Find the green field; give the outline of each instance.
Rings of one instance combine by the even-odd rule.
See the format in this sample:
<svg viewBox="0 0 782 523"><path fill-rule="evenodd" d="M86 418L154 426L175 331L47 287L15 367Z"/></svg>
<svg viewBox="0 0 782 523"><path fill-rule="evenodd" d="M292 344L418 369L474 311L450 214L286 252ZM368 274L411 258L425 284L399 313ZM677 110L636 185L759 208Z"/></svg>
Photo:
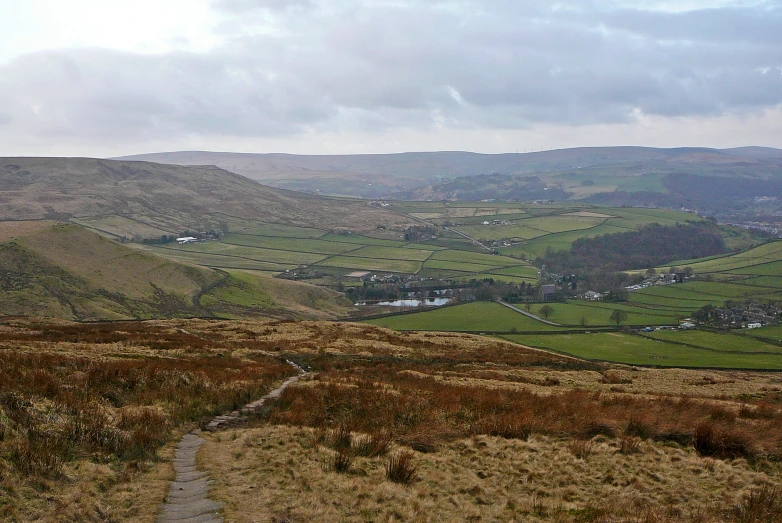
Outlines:
<svg viewBox="0 0 782 523"><path fill-rule="evenodd" d="M777 341L782 343L782 325L778 325L774 326L770 326L757 329L749 329L742 331L743 335L749 336L757 338L763 338Z"/></svg>
<svg viewBox="0 0 782 523"><path fill-rule="evenodd" d="M756 353L765 353L782 354L782 347L769 344L748 336L724 333L716 333L705 331L658 331L644 335L651 338L695 346L706 349L723 352Z"/></svg>
<svg viewBox="0 0 782 523"><path fill-rule="evenodd" d="M561 329L537 321L496 303L486 302L474 302L465 304L447 307L423 312L399 315L369 320L365 322L397 330L421 330L467 332L510 332L514 329L518 331L556 331Z"/></svg>
<svg viewBox="0 0 782 523"><path fill-rule="evenodd" d="M499 304L488 302L474 302L431 311L406 314L372 321L373 323L400 330L459 331L481 331L508 332L512 329L541 331L562 330L523 315ZM678 323L674 314L661 311L650 312L630 305L577 302L547 304L554 310L548 320L572 328L581 328L581 319L586 319L586 328L614 327L609 318L613 309L620 309L628 312L628 319L622 324L649 325L672 325ZM533 304L530 309L531 314L539 315L543 304Z"/></svg>
<svg viewBox="0 0 782 523"><path fill-rule="evenodd" d="M530 282L537 278L537 270L522 260L510 257L493 255L465 238L453 234L424 241L410 242L403 241L403 231L379 231L375 234L345 232L337 233L310 227L296 227L287 225L239 222L237 230L232 230L219 240L185 245L170 244L145 246L161 255L198 265L217 268L242 269L278 273L309 267L334 278L356 271L367 271L414 275L418 273L422 277L464 277L468 279L485 277ZM484 205L476 206L466 205L453 210L454 214L468 216L525 216L518 206ZM500 271L493 276L483 276L494 271ZM432 209L443 211L436 203ZM422 215L422 208L417 208L417 214Z"/></svg>
<svg viewBox="0 0 782 523"><path fill-rule="evenodd" d="M522 215L514 214L485 217L473 216L458 218L452 216L449 221L454 229L473 238L485 241L505 240L513 242L512 246L498 248L502 254L524 259L532 259L545 253L546 249L567 249L576 239L633 230L648 224L657 223L665 225L701 220L698 216L673 210L636 208L610 208L571 204L537 205L525 204L520 206L526 213ZM427 207L430 213L419 212L413 202L407 202L403 208L417 216L440 216L431 220L434 224L443 222L442 215L435 212L436 207ZM498 219L506 221L506 225L482 225L483 221L492 221ZM459 211L464 211L464 201Z"/></svg>
<svg viewBox="0 0 782 523"><path fill-rule="evenodd" d="M609 318L614 310L619 309L628 313L628 318L621 324L628 325L667 325L678 324L675 312L661 309L647 309L624 303L585 302L577 301L571 301L567 303L553 303L547 304L553 311L548 320L559 324L576 326L580 325L582 318L586 320L587 326L613 326ZM534 304L530 310L537 315L544 304Z"/></svg>
<svg viewBox="0 0 782 523"><path fill-rule="evenodd" d="M782 242L774 241L736 254L685 263L700 276L711 278L715 281L696 281L664 286L654 286L629 293L630 302L656 308L689 313L706 305L722 306L727 300L743 301L750 300L759 301L782 300Z"/></svg>
<svg viewBox="0 0 782 523"><path fill-rule="evenodd" d="M735 254L709 258L702 260L692 260L685 264L690 267L698 274L719 274L762 276L782 276L782 241L776 240ZM670 266L666 266L659 269L666 270Z"/></svg>
<svg viewBox="0 0 782 523"><path fill-rule="evenodd" d="M587 359L606 361L635 365L658 366L763 369L782 370L782 354L774 354L743 352L734 353L683 346L676 343L655 340L637 335L618 333L593 333L589 334L521 335L502 335L503 338L523 345L551 350Z"/></svg>
<svg viewBox="0 0 782 523"><path fill-rule="evenodd" d="M432 250L424 250L417 248L405 248L374 246L367 246L344 254L344 256L366 258L373 258L383 260L400 260L417 261L422 262L434 255Z"/></svg>
<svg viewBox="0 0 782 523"><path fill-rule="evenodd" d="M275 224L255 223L237 219L229 222L230 232L217 241L182 246L171 244L144 247L179 261L216 268L255 271L274 274L304 270L315 271L318 284L362 284L357 280L343 276L358 271L447 279L461 282L492 277L495 281L537 283L538 269L526 261L545 253L546 249L567 249L576 239L632 230L654 222L668 225L701 219L694 215L671 210L597 207L578 204L531 204L476 202L392 202L391 210L408 215L413 223L426 227L448 223L449 227L497 249L499 254L441 227L412 241L405 241L405 229L353 232ZM628 313L622 325L650 326L675 325L706 304L720 306L727 300L782 300L782 240L732 254L670 264L691 267L701 279L680 284L651 287L629 293L627 303L586 302L577 300L549 304L553 311L548 319L564 327L550 326L495 303L477 302L377 319L370 322L394 329L469 332L531 332L550 333L570 329L598 330L613 327L609 317L616 308ZM779 347L765 340L782 339L782 328L766 328L728 336L702 332L654 332L648 337L611 334L553 335L519 338L522 342L586 357L637 364L769 368L778 368ZM203 297L246 306L257 297L255 293L244 294L239 280L238 287L214 291L222 294ZM736 246L748 243L745 233L729 231ZM511 239L514 245L507 247L491 242ZM532 304L530 312L538 314L542 304ZM482 224L501 219L506 225ZM643 183L657 183L651 177Z"/></svg>

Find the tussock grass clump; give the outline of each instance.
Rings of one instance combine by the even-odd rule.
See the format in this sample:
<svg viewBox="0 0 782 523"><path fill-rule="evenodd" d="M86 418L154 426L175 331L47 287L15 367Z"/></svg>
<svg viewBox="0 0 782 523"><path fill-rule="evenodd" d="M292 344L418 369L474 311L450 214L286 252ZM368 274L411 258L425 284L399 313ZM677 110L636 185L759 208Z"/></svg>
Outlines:
<svg viewBox="0 0 782 523"><path fill-rule="evenodd" d="M383 433L374 433L366 435L361 435L354 437L352 449L353 455L372 458L386 455L390 449L391 441L390 435Z"/></svg>
<svg viewBox="0 0 782 523"><path fill-rule="evenodd" d="M497 436L507 439L518 439L523 441L527 441L534 430L529 421L514 415L500 416L502 417L484 419L479 422L476 428L476 432L493 436Z"/></svg>
<svg viewBox="0 0 782 523"><path fill-rule="evenodd" d="M639 453L641 449L641 445L642 439L636 436L625 436L620 439L620 453L627 455Z"/></svg>
<svg viewBox="0 0 782 523"><path fill-rule="evenodd" d="M752 457L758 455L752 441L752 435L744 429L732 427L721 427L712 422L706 421L696 426L693 442L695 449L700 455L722 459L726 459L742 457Z"/></svg>
<svg viewBox="0 0 782 523"><path fill-rule="evenodd" d="M350 469L352 463L353 457L349 451L341 450L332 455L328 464L329 469L341 474L347 473Z"/></svg>
<svg viewBox="0 0 782 523"><path fill-rule="evenodd" d="M607 371L602 373L602 376L600 382L604 384L618 385L623 384L632 384L633 380L629 378L625 378L621 376L618 372L612 371Z"/></svg>
<svg viewBox="0 0 782 523"><path fill-rule="evenodd" d="M765 403L754 407L743 403L739 408L738 417L746 419L774 419L780 417L780 410L772 405L770 405Z"/></svg>
<svg viewBox="0 0 782 523"><path fill-rule="evenodd" d="M412 483L417 478L417 467L414 463L414 454L410 451L403 450L396 453L390 457L386 469L386 478L390 481L401 484L408 485Z"/></svg>
<svg viewBox="0 0 782 523"><path fill-rule="evenodd" d="M326 439L326 444L332 448L339 450L351 449L352 437L351 431L344 425L341 425L336 428L328 432Z"/></svg>
<svg viewBox="0 0 782 523"><path fill-rule="evenodd" d="M639 418L632 414L625 427L624 432L625 435L638 437L642 439L648 439L653 437L656 433L656 429L651 423L644 419Z"/></svg>
<svg viewBox="0 0 782 523"><path fill-rule="evenodd" d="M573 455L578 459L585 459L592 455L594 451L594 443L590 440L574 440L569 444L568 448Z"/></svg>
<svg viewBox="0 0 782 523"><path fill-rule="evenodd" d="M782 491L779 487L765 485L760 488L752 491L743 497L733 508L731 516L733 521L740 523L774 523L782 521Z"/></svg>

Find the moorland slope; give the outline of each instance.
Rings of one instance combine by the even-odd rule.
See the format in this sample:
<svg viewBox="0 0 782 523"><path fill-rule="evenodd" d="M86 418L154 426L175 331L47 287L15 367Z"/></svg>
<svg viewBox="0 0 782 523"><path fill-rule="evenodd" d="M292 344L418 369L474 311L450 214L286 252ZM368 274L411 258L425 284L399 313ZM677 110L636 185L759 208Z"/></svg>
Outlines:
<svg viewBox="0 0 782 523"><path fill-rule="evenodd" d="M119 237L159 238L162 234L178 234L184 231L225 229L237 221L250 220L306 226L316 225L329 228L375 229L379 224L386 225L399 220L398 216L369 206L360 201L317 197L270 188L236 174L214 167L186 167L139 162L124 162L84 158L1 158L0 163L0 220L34 220L38 219L71 220Z"/></svg>
<svg viewBox="0 0 782 523"><path fill-rule="evenodd" d="M347 309L337 294L325 289L284 281L279 281L238 271L234 272L220 271L184 264L120 244L77 225L58 222L37 221L33 222L0 222L0 315L19 315L86 320L204 316L217 317L245 317L262 315L289 318L330 318L344 313Z"/></svg>

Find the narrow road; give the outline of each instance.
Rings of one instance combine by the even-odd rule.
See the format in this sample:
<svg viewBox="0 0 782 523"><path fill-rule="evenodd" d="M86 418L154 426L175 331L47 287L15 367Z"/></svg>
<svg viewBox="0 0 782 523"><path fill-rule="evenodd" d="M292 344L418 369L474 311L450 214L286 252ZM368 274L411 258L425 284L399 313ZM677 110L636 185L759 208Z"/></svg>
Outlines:
<svg viewBox="0 0 782 523"><path fill-rule="evenodd" d="M457 234L469 240L476 245L481 247L491 253L495 252L493 249L484 245L479 241L461 232L451 228L447 227L443 227L444 229Z"/></svg>
<svg viewBox="0 0 782 523"><path fill-rule="evenodd" d="M223 504L208 498L210 483L207 473L197 471L196 457L198 450L205 440L200 437L201 429L196 429L182 437L175 453L173 464L176 475L175 480L171 482L169 493L162 508L158 523L222 523L223 519L219 512ZM286 388L308 373L289 359L287 363L295 367L300 374L287 379L282 385L261 398L230 414L216 417L207 426L205 430L210 431L247 421L243 414L248 414L262 407L267 400L279 397Z"/></svg>
<svg viewBox="0 0 782 523"><path fill-rule="evenodd" d="M553 326L562 326L564 325L550 321L546 320L535 315L520 309L500 299L496 300L502 305L511 309L528 317L546 324Z"/></svg>

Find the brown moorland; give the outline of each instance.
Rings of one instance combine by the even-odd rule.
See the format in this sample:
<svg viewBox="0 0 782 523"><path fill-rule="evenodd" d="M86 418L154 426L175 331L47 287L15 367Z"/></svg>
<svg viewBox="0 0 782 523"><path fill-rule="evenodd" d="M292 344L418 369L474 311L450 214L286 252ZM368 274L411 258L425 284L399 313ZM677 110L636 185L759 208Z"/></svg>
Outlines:
<svg viewBox="0 0 782 523"><path fill-rule="evenodd" d="M195 166L187 167L135 161L119 161L85 158L40 158L0 157L0 220L77 220L120 237L158 238L163 234L178 234L183 231L200 231L225 227L230 223L245 220L309 227L346 228L354 230L375 230L378 224L386 226L405 224L411 221L396 214L368 206L365 202L353 199L321 197L271 188L234 173L210 166Z"/></svg>
<svg viewBox="0 0 782 523"><path fill-rule="evenodd" d="M0 329L0 515L9 520L153 521L165 493L173 440L204 418L257 398L294 371L282 361L287 357L316 372L313 378L288 389L247 428L235 428L209 436L199 455L199 464L216 481L212 496L224 502L227 520L460 521L777 521L782 513L779 471L782 390L777 373L644 369L596 364L476 336L432 333L399 333L367 325L321 322L180 320L99 324L47 323L8 319Z"/></svg>

